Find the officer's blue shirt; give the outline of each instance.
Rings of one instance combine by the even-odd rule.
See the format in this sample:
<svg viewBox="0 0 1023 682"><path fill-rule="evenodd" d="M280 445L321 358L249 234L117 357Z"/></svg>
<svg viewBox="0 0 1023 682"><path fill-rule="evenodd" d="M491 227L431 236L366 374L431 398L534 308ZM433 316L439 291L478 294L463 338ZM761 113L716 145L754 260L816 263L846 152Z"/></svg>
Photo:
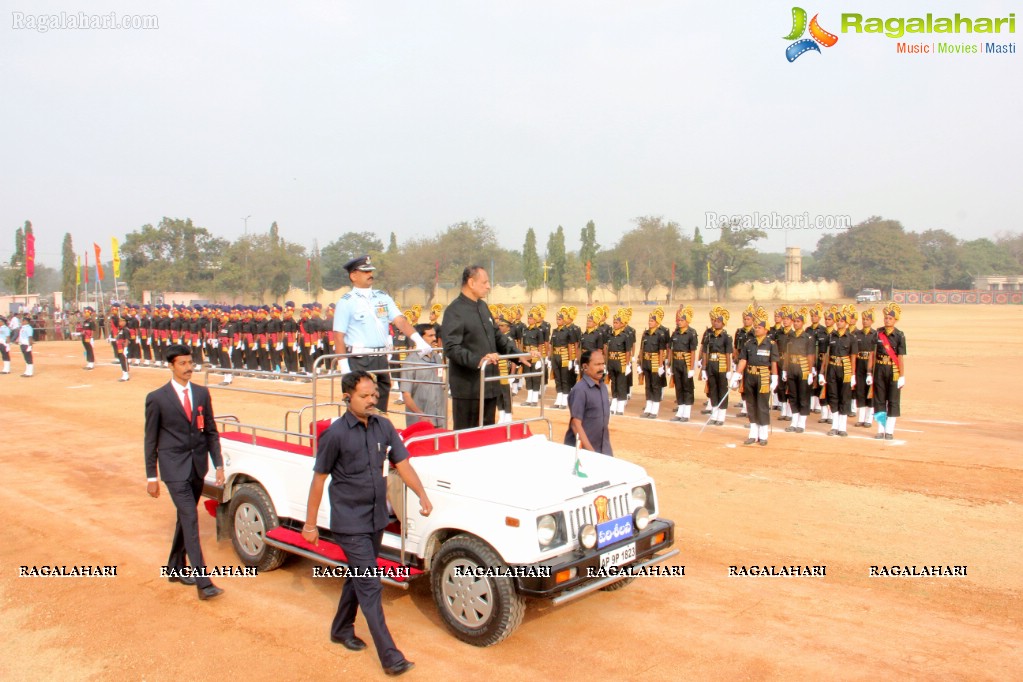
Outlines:
<svg viewBox="0 0 1023 682"><path fill-rule="evenodd" d="M30 324L26 323L19 328L19 344L26 345L30 345L33 337L34 331Z"/></svg>
<svg viewBox="0 0 1023 682"><path fill-rule="evenodd" d="M319 440L314 472L331 474L329 493L331 512L330 530L339 534L363 534L384 530L388 521L386 502L386 479L383 474L385 458L395 465L408 458L409 454L391 422L376 415L370 415L365 426L349 411L343 416L335 421Z"/></svg>
<svg viewBox="0 0 1023 682"><path fill-rule="evenodd" d="M11 331L9 327L5 324L0 324L0 343L8 344L11 335Z"/></svg>
<svg viewBox="0 0 1023 682"><path fill-rule="evenodd" d="M569 392L568 403L570 411L570 419L579 419L582 423L582 427L595 452L607 455L613 455L609 433L610 406L607 389L604 383L595 381L585 373L581 380L576 383ZM566 445L576 445L576 436L570 425L564 441Z"/></svg>
<svg viewBox="0 0 1023 682"><path fill-rule="evenodd" d="M388 345L388 324L402 314L391 297L385 293L377 290L353 288L351 292L344 294L336 305L333 330L345 334L345 344L353 347L382 348Z"/></svg>

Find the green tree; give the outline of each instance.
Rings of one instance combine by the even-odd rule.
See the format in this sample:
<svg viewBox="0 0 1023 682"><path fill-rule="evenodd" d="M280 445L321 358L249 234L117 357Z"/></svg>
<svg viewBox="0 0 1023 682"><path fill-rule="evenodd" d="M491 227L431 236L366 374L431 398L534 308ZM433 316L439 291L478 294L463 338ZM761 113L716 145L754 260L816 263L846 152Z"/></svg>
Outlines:
<svg viewBox="0 0 1023 682"><path fill-rule="evenodd" d="M543 271L537 248L537 241L534 229L530 227L527 232L522 250L523 273L526 285L527 292L531 294L543 286Z"/></svg>
<svg viewBox="0 0 1023 682"><path fill-rule="evenodd" d="M766 232L760 229L743 227L740 222L734 220L731 224L722 226L719 239L707 245L707 258L715 285L718 300L727 299L727 290L732 284L746 280L755 275L755 268L758 261L758 253L752 243L766 237Z"/></svg>
<svg viewBox="0 0 1023 682"><path fill-rule="evenodd" d="M917 236L906 232L898 221L872 217L839 234L826 236L819 240L814 254L818 275L841 283L847 296L863 288L887 289L891 287L914 289L932 287L932 281L925 269L925 257L919 250Z"/></svg>
<svg viewBox="0 0 1023 682"><path fill-rule="evenodd" d="M382 242L373 232L346 232L337 239L327 244L321 251L324 285L332 289L351 285L347 272L342 266L353 258L364 255L369 255L374 258L380 257L384 250L384 246Z"/></svg>
<svg viewBox="0 0 1023 682"><path fill-rule="evenodd" d="M25 251L25 230L31 228L31 223L27 220L24 228L17 228L15 234L15 249L9 261L9 268L6 273L5 283L8 290L14 293L18 293L21 289L25 280L25 268L26 264Z"/></svg>
<svg viewBox="0 0 1023 682"><path fill-rule="evenodd" d="M66 233L63 240L62 249L62 269L61 288L64 300L68 302L75 300L76 292L77 262L70 233Z"/></svg>
<svg viewBox="0 0 1023 682"><path fill-rule="evenodd" d="M598 279L597 274L594 269L596 266L596 259L600 246L596 240L596 233L595 224L591 219L582 230L581 237L581 246L579 254L579 260L582 264L584 281L587 263L591 265L590 269L591 279L585 283L587 295L587 305L592 304L592 293L597 285Z"/></svg>
<svg viewBox="0 0 1023 682"><path fill-rule="evenodd" d="M226 240L216 238L205 228L194 225L191 219L176 219L164 217L155 228L150 223L127 235L121 245L122 275L129 286L130 296L139 299L143 290L160 291L197 291L205 294L215 290L219 274L223 267L229 244ZM242 281L246 281L247 274L243 269L238 274ZM240 286L233 291L244 290Z"/></svg>
<svg viewBox="0 0 1023 682"><path fill-rule="evenodd" d="M635 227L624 234L615 247L617 258L621 260L624 271L624 262L628 263L628 281L644 290L644 298L649 299L651 290L659 283L666 284L670 283L673 263L676 265L676 284L686 279L692 246L692 241L683 236L677 222L667 221L660 217L645 216L634 219ZM680 274L678 266L682 266Z"/></svg>
<svg viewBox="0 0 1023 682"><path fill-rule="evenodd" d="M314 238L310 258L309 292L311 297L315 299L323 289L323 282L321 257L317 241Z"/></svg>
<svg viewBox="0 0 1023 682"><path fill-rule="evenodd" d="M550 235L547 244L545 264L548 269L547 283L549 288L559 292L563 297L566 286L566 275L567 257L565 245L565 237L563 228L560 224L557 229Z"/></svg>

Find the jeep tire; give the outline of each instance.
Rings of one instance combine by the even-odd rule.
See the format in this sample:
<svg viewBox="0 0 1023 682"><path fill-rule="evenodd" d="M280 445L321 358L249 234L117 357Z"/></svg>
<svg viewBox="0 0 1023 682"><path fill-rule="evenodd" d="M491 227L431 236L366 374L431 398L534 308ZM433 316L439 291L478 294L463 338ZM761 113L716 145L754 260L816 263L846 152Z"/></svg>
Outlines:
<svg viewBox="0 0 1023 682"><path fill-rule="evenodd" d="M244 565L257 567L258 571L271 571L281 566L287 555L283 550L268 545L265 541L266 532L278 526L279 520L272 503L265 490L258 483L247 483L240 486L231 498L228 513L232 543L236 552Z"/></svg>
<svg viewBox="0 0 1023 682"><path fill-rule="evenodd" d="M524 601L516 591L513 578L505 576L475 576L470 574L480 569L497 572L508 567L491 547L475 536L461 534L450 539L441 546L433 560L431 572L431 586L435 602L442 619L457 638L474 646L484 647L499 643L515 630L522 621L525 609Z"/></svg>

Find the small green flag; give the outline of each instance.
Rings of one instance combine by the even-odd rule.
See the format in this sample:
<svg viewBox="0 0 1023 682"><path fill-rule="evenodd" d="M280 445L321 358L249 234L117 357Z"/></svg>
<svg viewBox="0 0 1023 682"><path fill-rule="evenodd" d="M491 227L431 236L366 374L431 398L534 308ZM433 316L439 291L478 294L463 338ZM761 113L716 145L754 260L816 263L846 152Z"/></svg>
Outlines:
<svg viewBox="0 0 1023 682"><path fill-rule="evenodd" d="M578 440L577 440L575 452L575 460L573 469L572 473L576 476L582 478L586 478L589 476L581 470L581 465L579 457L579 453L580 449Z"/></svg>

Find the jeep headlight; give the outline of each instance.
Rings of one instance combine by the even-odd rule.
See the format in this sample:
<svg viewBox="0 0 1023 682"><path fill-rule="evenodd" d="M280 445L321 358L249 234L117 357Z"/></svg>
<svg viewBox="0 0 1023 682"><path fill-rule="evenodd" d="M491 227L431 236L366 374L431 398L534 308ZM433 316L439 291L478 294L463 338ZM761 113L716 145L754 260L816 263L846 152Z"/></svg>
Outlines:
<svg viewBox="0 0 1023 682"><path fill-rule="evenodd" d="M537 522L537 538L540 545L543 548L550 546L557 536L558 528L557 522L554 516L548 514L539 518Z"/></svg>
<svg viewBox="0 0 1023 682"><path fill-rule="evenodd" d="M592 549L597 544L597 531L595 526L591 524L586 524L579 530L579 543L586 549Z"/></svg>
<svg viewBox="0 0 1023 682"><path fill-rule="evenodd" d="M650 512L644 507L638 507L633 515L634 526L638 531L642 531L649 525L650 519Z"/></svg>
<svg viewBox="0 0 1023 682"><path fill-rule="evenodd" d="M646 489L642 486L637 486L632 489L631 493L634 501L640 507L647 507L647 494Z"/></svg>

